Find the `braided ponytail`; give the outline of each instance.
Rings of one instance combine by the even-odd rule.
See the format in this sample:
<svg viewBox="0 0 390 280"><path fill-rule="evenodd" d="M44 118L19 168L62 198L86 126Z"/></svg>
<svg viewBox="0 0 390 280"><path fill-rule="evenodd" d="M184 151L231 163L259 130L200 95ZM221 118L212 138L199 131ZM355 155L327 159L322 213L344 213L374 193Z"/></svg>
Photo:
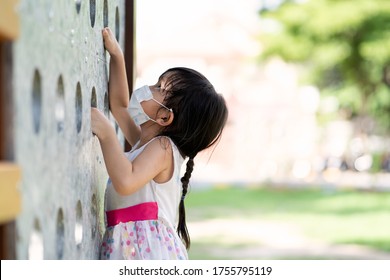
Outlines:
<svg viewBox="0 0 390 280"><path fill-rule="evenodd" d="M166 92L163 103L167 108L171 108L174 115L173 121L168 125L163 127L159 135L168 137L172 140L179 150L182 156L188 157L185 174L181 179L182 185L182 196L179 206L179 219L177 227L177 232L188 250L190 246L190 239L186 224L184 200L188 190L189 181L194 167L194 157L200 152L208 148L217 143L221 136L224 127L227 121L228 111L225 100L222 95L217 93L208 79L200 73L192 69L183 67L175 67L167 70L159 77L159 82L164 81L164 85Z"/></svg>
<svg viewBox="0 0 390 280"><path fill-rule="evenodd" d="M184 175L181 179L182 185L182 195L181 200L179 206L179 218L177 230L178 235L181 237L184 242L187 249L189 249L190 245L190 238L186 224L186 222L184 200L188 190L188 186L190 177L193 170L194 164L194 157L189 157L189 158L186 165L186 171Z"/></svg>

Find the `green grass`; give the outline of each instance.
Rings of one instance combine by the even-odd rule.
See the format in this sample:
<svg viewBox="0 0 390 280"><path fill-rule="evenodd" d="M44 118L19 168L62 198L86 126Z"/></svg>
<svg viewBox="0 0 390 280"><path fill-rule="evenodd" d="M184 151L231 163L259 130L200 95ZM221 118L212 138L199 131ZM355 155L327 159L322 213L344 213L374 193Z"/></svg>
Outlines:
<svg viewBox="0 0 390 280"><path fill-rule="evenodd" d="M186 201L187 221L202 221L216 219L260 219L264 221L287 222L296 224L308 237L319 239L332 244L351 244L362 245L386 252L390 252L390 192L368 192L347 190L333 191L332 192L319 189L295 189L257 188L231 187L220 189L212 188L205 190L195 190L190 193ZM201 251L211 244L219 244L216 240L205 241L193 243L195 258L202 258ZM238 247L250 246L250 244L237 244Z"/></svg>

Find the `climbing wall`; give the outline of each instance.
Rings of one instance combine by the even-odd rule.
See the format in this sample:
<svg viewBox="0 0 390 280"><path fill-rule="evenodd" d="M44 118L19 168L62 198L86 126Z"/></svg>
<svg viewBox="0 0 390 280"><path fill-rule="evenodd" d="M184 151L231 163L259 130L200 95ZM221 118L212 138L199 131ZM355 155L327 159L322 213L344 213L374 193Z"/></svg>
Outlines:
<svg viewBox="0 0 390 280"><path fill-rule="evenodd" d="M101 32L103 27L110 26L123 48L124 41L124 0L118 0L21 0L18 10L21 24L20 36L13 46L13 79L15 124L15 157L22 170L22 181L20 186L22 198L22 210L16 222L16 253L18 259L94 259L98 257L99 245L104 227L103 204L105 184L108 177L106 171L98 140L91 132L90 123L90 106L96 107L105 113L116 129L119 141L123 142L123 137L109 111L107 89L109 66L109 55L104 49Z"/></svg>

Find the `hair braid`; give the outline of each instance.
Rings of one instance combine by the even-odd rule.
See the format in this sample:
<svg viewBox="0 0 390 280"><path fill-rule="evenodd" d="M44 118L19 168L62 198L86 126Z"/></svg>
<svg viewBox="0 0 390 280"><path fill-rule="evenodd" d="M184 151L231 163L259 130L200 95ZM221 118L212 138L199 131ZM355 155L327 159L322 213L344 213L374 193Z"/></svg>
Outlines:
<svg viewBox="0 0 390 280"><path fill-rule="evenodd" d="M160 76L158 82L164 81L164 85L166 92L163 103L166 107L171 108L174 115L173 121L162 129L159 135L169 137L178 148L182 156L188 158L185 174L181 179L182 185L182 198L179 204L179 219L177 227L177 232L188 250L190 246L190 239L186 224L184 199L187 194L189 182L194 166L194 159L197 154L202 151L217 143L220 138L228 117L228 109L225 101L222 95L217 93L215 89L208 79L200 73L192 69L183 67L175 67L167 70Z"/></svg>
<svg viewBox="0 0 390 280"><path fill-rule="evenodd" d="M189 158L186 165L186 171L184 175L181 179L182 185L182 195L181 200L179 206L179 220L177 230L178 235L181 237L184 242L187 249L190 247L190 238L186 224L186 222L184 200L188 190L189 181L194 165L194 157L189 157Z"/></svg>

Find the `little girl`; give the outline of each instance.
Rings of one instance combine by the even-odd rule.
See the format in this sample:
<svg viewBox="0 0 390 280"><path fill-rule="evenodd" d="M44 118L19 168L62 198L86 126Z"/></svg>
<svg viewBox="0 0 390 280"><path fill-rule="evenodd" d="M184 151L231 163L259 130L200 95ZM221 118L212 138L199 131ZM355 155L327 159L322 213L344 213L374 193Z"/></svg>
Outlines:
<svg viewBox="0 0 390 280"><path fill-rule="evenodd" d="M223 97L217 93L212 85L202 74L187 68L170 68L162 74L155 85L141 87L133 92L129 102L129 95L123 53L110 28L105 28L102 32L105 47L110 55L109 99L111 111L132 149L129 153L124 153L118 140L114 129L107 118L95 108L91 108L91 120L92 132L98 137L109 177L105 197L106 229L101 248L101 259L188 259L187 250L191 244L186 225L184 202L196 155L201 151L211 146L219 140L227 119L228 111ZM187 158L185 175L180 179L180 169Z"/></svg>

